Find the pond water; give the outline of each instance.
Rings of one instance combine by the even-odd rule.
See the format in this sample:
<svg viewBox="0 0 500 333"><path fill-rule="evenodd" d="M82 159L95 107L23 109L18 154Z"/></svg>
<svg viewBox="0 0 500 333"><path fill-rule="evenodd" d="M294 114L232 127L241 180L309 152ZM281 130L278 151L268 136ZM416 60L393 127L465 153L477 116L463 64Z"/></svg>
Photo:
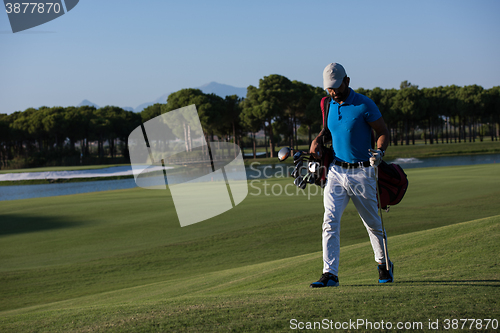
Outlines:
<svg viewBox="0 0 500 333"><path fill-rule="evenodd" d="M0 186L0 201L13 200L64 195L132 188L136 187L134 179L129 179L96 181L84 182L62 183L35 185ZM402 158L386 162L400 164L404 169L429 167L433 167L499 163L500 163L500 154L492 154L488 155L479 155L459 156L437 157L421 159L409 158L404 159ZM246 168L248 180L274 177L286 177L293 169L293 165L287 164L266 165L256 162Z"/></svg>
<svg viewBox="0 0 500 333"><path fill-rule="evenodd" d="M400 158L386 162L398 164L405 169L408 168L436 167L447 166L455 166L466 165L485 164L500 163L500 154L489 154L485 155L449 156L426 158L421 159L411 158Z"/></svg>
<svg viewBox="0 0 500 333"><path fill-rule="evenodd" d="M95 181L83 182L62 183L46 184L26 185L0 186L0 201L11 200L25 199L42 197L46 197L94 192L103 191L122 189L126 189L136 187L133 177L128 179Z"/></svg>

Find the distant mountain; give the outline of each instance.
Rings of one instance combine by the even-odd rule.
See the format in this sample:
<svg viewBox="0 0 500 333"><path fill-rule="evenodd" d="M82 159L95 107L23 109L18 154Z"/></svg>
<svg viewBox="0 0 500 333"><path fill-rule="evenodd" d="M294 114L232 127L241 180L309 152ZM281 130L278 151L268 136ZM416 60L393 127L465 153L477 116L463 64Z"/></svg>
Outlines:
<svg viewBox="0 0 500 333"><path fill-rule="evenodd" d="M228 85L215 82L211 82L196 88L202 90L203 93L208 94L213 93L219 96L224 98L231 95L236 95L240 97L246 97L247 88L240 88Z"/></svg>
<svg viewBox="0 0 500 333"><path fill-rule="evenodd" d="M208 94L213 93L221 97L225 98L225 96L236 95L240 97L246 97L247 89L245 88L240 88L228 85L215 82L211 82L206 84L199 87L193 89L200 89L203 93ZM133 110L136 112L141 112L145 108L149 106L154 104L159 103L165 104L170 93L165 93L155 100L156 101L144 103L138 106Z"/></svg>
<svg viewBox="0 0 500 333"><path fill-rule="evenodd" d="M145 103L141 104L134 109L135 110L133 111L137 113L140 112L146 108L147 107L156 103L158 102L147 102L149 103Z"/></svg>
<svg viewBox="0 0 500 333"><path fill-rule="evenodd" d="M168 96L172 93L166 93L162 95L153 102L156 103L162 103L162 104L166 103Z"/></svg>
<svg viewBox="0 0 500 333"><path fill-rule="evenodd" d="M77 107L84 106L94 106L97 110L99 107L99 106L93 103L86 99L84 99L81 103L77 105Z"/></svg>
<svg viewBox="0 0 500 333"><path fill-rule="evenodd" d="M154 101L141 104L134 109L134 112L140 112L145 108L151 105L153 105L157 103L165 104L168 96L171 93L165 93Z"/></svg>
<svg viewBox="0 0 500 333"><path fill-rule="evenodd" d="M84 99L81 103L77 105L77 107L84 106L93 106L97 109L101 107L98 105L86 99ZM120 107L123 109L127 111L131 111L134 112L134 108L130 107Z"/></svg>
<svg viewBox="0 0 500 333"><path fill-rule="evenodd" d="M240 88L228 85L215 82L211 82L194 89L200 89L203 93L208 94L213 93L219 96L224 98L231 95L236 95L240 97L246 97L247 88ZM129 107L122 107L122 109L129 111L137 112L141 112L145 108L151 105L158 103L165 104L170 93L165 93L152 102L148 102L141 104L135 108ZM78 106L94 106L95 108L99 108L99 106L86 99L84 99Z"/></svg>

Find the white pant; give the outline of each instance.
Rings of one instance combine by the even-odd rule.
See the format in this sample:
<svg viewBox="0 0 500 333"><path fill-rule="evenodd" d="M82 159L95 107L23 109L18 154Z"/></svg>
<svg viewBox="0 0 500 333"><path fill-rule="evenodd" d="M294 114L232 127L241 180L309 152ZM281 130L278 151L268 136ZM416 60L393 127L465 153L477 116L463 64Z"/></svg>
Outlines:
<svg viewBox="0 0 500 333"><path fill-rule="evenodd" d="M380 217L378 213L376 181L375 170L373 167L343 168L332 163L329 168L328 179L324 191L324 205L325 209L323 227L322 239L323 251L324 273L328 272L338 276L339 255L340 247L340 223L342 215L351 198L368 232L375 257L375 261L381 263L386 263L383 247L383 240L384 234Z"/></svg>

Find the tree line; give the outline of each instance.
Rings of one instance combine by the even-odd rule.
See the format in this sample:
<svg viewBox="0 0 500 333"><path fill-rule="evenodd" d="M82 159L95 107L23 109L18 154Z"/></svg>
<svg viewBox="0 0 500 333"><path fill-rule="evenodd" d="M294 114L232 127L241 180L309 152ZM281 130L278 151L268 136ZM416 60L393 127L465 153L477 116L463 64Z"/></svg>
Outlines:
<svg viewBox="0 0 500 333"><path fill-rule="evenodd" d="M487 136L491 137L491 141L498 140L500 120L499 114L500 108L500 87L498 86L488 89L475 85L460 87L455 85L421 89L407 81L402 81L399 90L393 89L385 89L376 88L372 90L358 89L357 91L370 97L378 106L391 132L391 143L395 145L399 144L415 144L416 139L423 139L425 143L447 143L467 141L474 142L478 139L482 141Z"/></svg>
<svg viewBox="0 0 500 333"><path fill-rule="evenodd" d="M94 164L104 160L105 156L109 156L111 161L120 162L116 155L126 155L127 150L125 146L129 134L133 129L141 124L141 115L112 105L97 109L93 106L69 107L42 107L38 109L30 108L7 115L0 113L0 168L16 168L61 165ZM105 151L105 143L108 143Z"/></svg>
<svg viewBox="0 0 500 333"><path fill-rule="evenodd" d="M234 142L241 147L251 146L256 158L257 133L264 133L264 141L270 156L274 158L278 144L296 147L301 143L299 135L307 137L306 145L322 127L320 100L327 94L322 88L289 79L280 75L271 75L260 78L258 86L248 85L246 99L234 95L223 98L214 94L206 94L198 89L183 89L169 95L166 102L149 106L138 114L115 106L108 106L97 109L91 106L71 107L42 107L38 109L31 108L8 115L0 113L0 168L31 167L49 165L70 165L118 162L128 162L127 138L131 131L141 124L159 115L195 103L207 141L221 140ZM389 128L392 145L415 144L416 139L431 144L481 140L487 137L498 141L500 125L500 86L485 89L477 85L460 87L455 85L421 89L407 81L403 81L398 89L375 88L371 90L360 88L356 91L369 97L377 104Z"/></svg>

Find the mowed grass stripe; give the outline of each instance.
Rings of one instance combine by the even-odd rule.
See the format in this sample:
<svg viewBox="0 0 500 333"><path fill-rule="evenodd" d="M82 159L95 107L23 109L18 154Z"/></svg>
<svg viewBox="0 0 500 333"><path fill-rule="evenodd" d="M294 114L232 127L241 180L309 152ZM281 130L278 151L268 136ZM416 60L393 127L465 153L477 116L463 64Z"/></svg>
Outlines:
<svg viewBox="0 0 500 333"><path fill-rule="evenodd" d="M376 267L369 256L371 248L368 242L341 247L340 288L308 289L308 284L317 277L321 269L321 252L198 275L187 275L182 278L23 309L1 312L2 326L8 330L50 332L103 330L113 332L186 331L203 332L231 329L239 331L259 331L263 330L286 331L290 329L290 319L295 318L302 321L320 321L325 318L340 321L363 319L390 322L406 321L427 324L429 319L462 318L500 318L498 301L500 282L499 251L500 215L473 221L391 237L389 241L396 266L396 283L389 285L378 285Z"/></svg>

